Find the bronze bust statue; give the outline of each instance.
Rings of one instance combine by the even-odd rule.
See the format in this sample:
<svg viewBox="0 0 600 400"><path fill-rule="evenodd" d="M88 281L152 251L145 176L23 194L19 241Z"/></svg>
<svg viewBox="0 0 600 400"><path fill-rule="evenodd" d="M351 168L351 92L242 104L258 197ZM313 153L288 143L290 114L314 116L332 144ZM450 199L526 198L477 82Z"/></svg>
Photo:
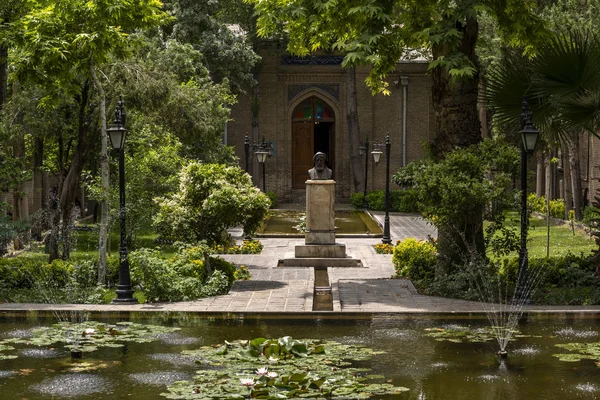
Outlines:
<svg viewBox="0 0 600 400"><path fill-rule="evenodd" d="M327 180L331 179L332 175L332 170L328 168L325 164L327 158L326 154L321 152L317 152L313 157L314 163L314 167L308 171L309 176L311 180Z"/></svg>

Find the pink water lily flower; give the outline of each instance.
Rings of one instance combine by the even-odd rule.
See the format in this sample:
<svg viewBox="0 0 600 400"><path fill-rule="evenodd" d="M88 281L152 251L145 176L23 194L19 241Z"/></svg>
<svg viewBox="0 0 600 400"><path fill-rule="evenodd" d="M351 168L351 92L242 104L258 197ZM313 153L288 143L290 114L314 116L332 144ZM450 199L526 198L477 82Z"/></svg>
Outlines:
<svg viewBox="0 0 600 400"><path fill-rule="evenodd" d="M247 386L249 387L254 385L255 383L253 378L244 378L240 379L241 386Z"/></svg>
<svg viewBox="0 0 600 400"><path fill-rule="evenodd" d="M268 368L264 367L263 367L256 370L256 374L260 376L266 375L268 371Z"/></svg>

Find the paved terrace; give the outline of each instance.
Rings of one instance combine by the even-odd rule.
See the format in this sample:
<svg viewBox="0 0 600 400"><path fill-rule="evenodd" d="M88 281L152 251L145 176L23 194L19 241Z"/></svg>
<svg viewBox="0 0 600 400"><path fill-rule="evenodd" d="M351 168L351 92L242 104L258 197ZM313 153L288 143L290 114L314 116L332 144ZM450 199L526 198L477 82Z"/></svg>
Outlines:
<svg viewBox="0 0 600 400"><path fill-rule="evenodd" d="M295 245L305 242L300 238L261 238L264 248L260 255L223 255L227 260L247 266L252 276L252 280L235 282L229 294L187 302L126 305L100 305L0 304L0 311L50 310L129 311L161 311L223 313L311 313L313 306L314 272L313 268L295 267L278 267L278 261L294 251ZM329 281L332 289L333 312L342 313L480 313L484 311L479 302L474 302L419 295L410 281L398 279L389 279L394 273L390 255L375 254L374 247L382 239L337 239L346 244L348 255L362 260L363 267L351 268L328 268ZM435 229L418 216L398 213L390 213L391 235L393 242L410 237L425 239L430 235L435 236ZM564 306L560 307L526 306L524 310L535 312L600 312L600 306ZM383 224L383 213L374 213L375 217Z"/></svg>

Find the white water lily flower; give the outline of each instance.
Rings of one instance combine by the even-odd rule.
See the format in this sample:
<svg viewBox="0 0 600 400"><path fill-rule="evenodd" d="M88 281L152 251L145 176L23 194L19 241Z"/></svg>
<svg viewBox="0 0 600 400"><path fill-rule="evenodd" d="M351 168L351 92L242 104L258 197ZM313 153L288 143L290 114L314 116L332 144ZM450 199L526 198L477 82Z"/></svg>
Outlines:
<svg viewBox="0 0 600 400"><path fill-rule="evenodd" d="M86 328L85 330L85 334L87 335L91 335L95 333L95 329L91 328Z"/></svg>
<svg viewBox="0 0 600 400"><path fill-rule="evenodd" d="M262 367L256 370L256 374L260 376L266 375L268 371L268 368L264 367Z"/></svg>
<svg viewBox="0 0 600 400"><path fill-rule="evenodd" d="M267 375L268 378L276 378L278 375L278 373L274 372L268 372Z"/></svg>
<svg viewBox="0 0 600 400"><path fill-rule="evenodd" d="M255 383L253 378L241 378L240 381L241 385L251 387L249 386L253 386Z"/></svg>
<svg viewBox="0 0 600 400"><path fill-rule="evenodd" d="M269 362L273 363L277 363L279 360L279 358L272 356L271 355L268 359Z"/></svg>

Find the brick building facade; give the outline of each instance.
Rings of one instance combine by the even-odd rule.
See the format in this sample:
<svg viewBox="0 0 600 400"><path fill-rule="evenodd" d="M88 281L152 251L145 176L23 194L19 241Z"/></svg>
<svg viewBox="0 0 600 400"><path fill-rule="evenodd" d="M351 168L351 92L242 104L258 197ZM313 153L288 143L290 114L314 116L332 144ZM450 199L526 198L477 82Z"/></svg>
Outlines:
<svg viewBox="0 0 600 400"><path fill-rule="evenodd" d="M259 91L258 134L253 138L252 117L249 95L239 97L239 102L232 108L232 121L227 125L226 142L235 148L241 167L245 168L244 138L247 134L252 141L259 142L263 137L274 144L273 156L265 162L266 190L275 192L279 202L304 202L304 182L308 177L306 171L313 165L305 165L308 153L312 164L312 155L317 151L326 152L337 184L336 193L337 201L348 201L353 191L347 130L345 73L339 56L325 54L304 58L290 57L283 48L272 42L264 42L259 52L263 59L263 65L258 77ZM394 172L405 163L421 158L424 154L423 144L432 138L434 124L431 100L431 82L425 62L400 62L395 71L388 76L390 96L373 95L364 82L369 70L365 67L357 69L358 108L361 142L365 140L383 142L386 135L390 135L391 147L390 173ZM375 165L369 154L368 190L379 190L385 188L385 161ZM250 171L257 186L262 187L262 172L258 163L251 153ZM406 125L402 122L406 114Z"/></svg>

